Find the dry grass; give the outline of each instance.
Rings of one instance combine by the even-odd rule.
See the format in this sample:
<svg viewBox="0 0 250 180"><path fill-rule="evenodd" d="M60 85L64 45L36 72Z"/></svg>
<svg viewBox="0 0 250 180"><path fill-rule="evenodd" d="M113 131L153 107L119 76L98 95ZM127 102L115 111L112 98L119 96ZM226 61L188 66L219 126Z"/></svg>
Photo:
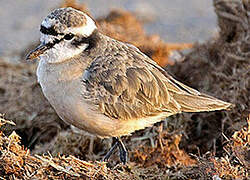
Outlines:
<svg viewBox="0 0 250 180"><path fill-rule="evenodd" d="M111 170L106 167L106 163L94 162L89 162L83 161L71 155L67 156L61 156L53 157L49 155L31 155L30 150L23 147L20 142L20 137L13 131L9 136L5 136L1 130L0 132L0 173L0 177L4 178L15 179L67 179L89 179L87 178L96 179L114 179L119 176L125 179L131 177L125 173L115 170ZM12 121L7 121L0 117L0 128L4 123L9 123Z"/></svg>
<svg viewBox="0 0 250 180"><path fill-rule="evenodd" d="M219 24L220 31L217 37L203 44L199 44L195 45L191 53L188 54L183 62L177 63L173 66L167 69L177 76L177 78L202 92L210 93L211 95L231 103L235 104L235 106L231 111L225 112L220 112L196 114L184 114L185 118L190 118L195 121L197 125L191 124L191 131L187 134L190 138L188 143L195 142L197 148L197 145L203 153L215 146L217 155L220 155L225 139L222 135L222 133L229 137L237 130L247 124L245 120L250 112L250 103L249 99L250 95L250 43L250 30L249 15L245 14L250 10L250 4L245 1L233 1L215 0L214 2Z"/></svg>
<svg viewBox="0 0 250 180"><path fill-rule="evenodd" d="M0 117L0 178L18 179L104 179L209 179L218 177L226 179L246 179L249 174L249 132L250 120L246 121L250 113L249 105L250 89L250 58L249 49L250 25L247 13L250 9L248 1L234 1L214 0L220 31L219 36L203 44L195 44L190 53L184 53L186 59L178 63L172 56L177 51L182 55L182 49L193 47L193 44L170 44L163 42L158 35L148 35L144 32L142 23L131 13L120 10L113 11L106 17L97 19L100 28L105 34L136 45L144 52L163 66L170 64L175 65L167 68L180 80L191 86L236 105L232 110L227 112L203 113L196 114L190 113L168 118L166 122L157 124L153 127L135 133L123 140L128 148L131 159L127 166L117 165L118 157L112 155L109 166L95 160L101 160L106 150L111 146L112 140L102 140L80 133L76 133L61 121L42 94L35 75L36 64L10 64L0 60L0 112L5 113L5 118L14 120L16 126L6 125L7 121ZM72 0L66 2L64 6L72 6L78 9L86 11L86 7Z"/></svg>
<svg viewBox="0 0 250 180"><path fill-rule="evenodd" d="M151 148L143 148L134 152L134 162L126 166L118 165L112 168L107 167L106 163L99 162L85 161L79 159L71 155L58 155L54 157L49 154L47 155L31 155L29 149L23 147L20 141L20 137L13 131L8 137L0 130L0 178L17 179L101 179L134 179L147 178L152 179L167 178L190 178L195 179L200 178L207 179L213 177L219 177L225 179L243 179L249 176L249 160L250 138L250 114L247 121L249 126L244 127L239 131L235 132L232 138L228 139L227 145L225 147L225 157L217 158L211 155L212 154L202 157L196 157L197 160L190 159L184 152L179 150L179 137L171 137L174 143L169 143L167 147L164 142L164 137L159 138L158 140L163 142L162 146ZM2 129L5 124L15 125L12 121L8 121L0 117L0 128Z"/></svg>

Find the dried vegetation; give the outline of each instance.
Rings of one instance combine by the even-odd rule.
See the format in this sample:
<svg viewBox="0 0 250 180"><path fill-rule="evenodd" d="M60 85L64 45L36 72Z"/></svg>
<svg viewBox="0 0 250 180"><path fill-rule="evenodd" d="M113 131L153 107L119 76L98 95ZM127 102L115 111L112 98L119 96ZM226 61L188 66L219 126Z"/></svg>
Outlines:
<svg viewBox="0 0 250 180"><path fill-rule="evenodd" d="M6 115L0 117L0 178L7 179L137 179L222 179L247 179L249 174L250 158L250 106L249 102L250 92L250 19L249 15L250 5L248 0L235 1L213 0L220 30L218 36L202 44L170 44L163 42L158 35L148 35L144 32L142 24L133 14L120 10L113 11L106 17L97 19L99 27L105 34L136 45L145 53L163 66L172 64L166 68L183 82L202 91L235 104L234 108L230 111L225 112L186 114L168 118L166 122L157 124L153 127L135 133L131 136L124 139L130 155L130 162L125 166L120 165L116 156L112 156L109 165L99 162L107 149L111 146L112 140L101 140L73 130L61 121L43 96L35 76L36 64L9 64L0 59L0 111ZM65 2L63 6L72 6L86 12L86 6L77 4L72 0ZM173 53L182 58L180 63L172 57ZM193 47L188 53L182 49ZM9 121L4 119L11 119L15 122L15 126Z"/></svg>

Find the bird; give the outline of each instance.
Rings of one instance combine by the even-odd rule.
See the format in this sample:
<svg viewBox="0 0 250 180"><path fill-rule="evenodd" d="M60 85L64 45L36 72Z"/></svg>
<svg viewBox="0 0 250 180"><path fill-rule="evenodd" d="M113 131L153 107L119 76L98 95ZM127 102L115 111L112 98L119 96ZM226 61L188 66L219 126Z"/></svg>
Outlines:
<svg viewBox="0 0 250 180"><path fill-rule="evenodd" d="M42 22L40 26L40 45L36 48L28 53L26 60L30 61L35 59L39 60L37 71L37 80L41 87L43 93L61 119L67 123L96 136L102 138L109 138L113 137L115 140L114 144L102 160L108 161L114 150L118 148L120 160L125 165L129 156L126 148L122 141L121 137L129 135L134 132L154 125L157 122L163 121L166 117L183 112L196 112L221 110L230 108L233 105L198 91L176 80L153 60L131 44L114 39L103 34L97 27L95 20L85 13L70 7L54 9Z"/></svg>

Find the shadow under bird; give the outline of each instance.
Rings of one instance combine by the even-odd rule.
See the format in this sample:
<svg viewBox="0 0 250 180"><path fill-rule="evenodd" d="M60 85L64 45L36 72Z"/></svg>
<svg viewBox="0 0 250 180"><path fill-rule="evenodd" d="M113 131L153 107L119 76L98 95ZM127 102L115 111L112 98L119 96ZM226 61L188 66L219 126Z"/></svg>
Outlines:
<svg viewBox="0 0 250 180"><path fill-rule="evenodd" d="M119 137L129 135L135 131L151 126L155 123L163 120L167 117L182 112L195 112L221 110L229 108L231 104L199 92L183 84L172 77L151 59L134 46L111 38L98 31L94 20L84 13L75 9L69 7L57 9L52 12L42 21L40 29L41 35L41 44L27 55L27 60L35 59L39 57L40 61L37 70L37 77L44 94L62 120L80 129L102 138L115 137L116 141L114 145L103 159L108 160L113 151L118 147L120 154L120 160L125 164L127 160L127 150Z"/></svg>

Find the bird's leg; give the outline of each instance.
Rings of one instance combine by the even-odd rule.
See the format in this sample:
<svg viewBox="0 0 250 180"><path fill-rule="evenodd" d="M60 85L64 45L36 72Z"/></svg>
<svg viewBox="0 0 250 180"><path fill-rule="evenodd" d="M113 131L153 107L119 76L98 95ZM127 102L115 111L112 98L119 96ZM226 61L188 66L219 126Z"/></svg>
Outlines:
<svg viewBox="0 0 250 180"><path fill-rule="evenodd" d="M103 159L103 161L108 161L108 160L113 153L116 148L117 148L118 144L118 142L116 138L114 139L116 140L115 143L108 152Z"/></svg>
<svg viewBox="0 0 250 180"><path fill-rule="evenodd" d="M121 162L124 164L126 164L127 160L127 151L124 144L123 143L120 137L115 137L115 143L108 152L103 159L103 161L108 161L108 160L113 153L116 148L118 147L119 149L119 153Z"/></svg>
<svg viewBox="0 0 250 180"><path fill-rule="evenodd" d="M120 159L123 164L125 165L127 161L127 151L125 146L122 141L120 137L117 137L116 139L118 143Z"/></svg>

